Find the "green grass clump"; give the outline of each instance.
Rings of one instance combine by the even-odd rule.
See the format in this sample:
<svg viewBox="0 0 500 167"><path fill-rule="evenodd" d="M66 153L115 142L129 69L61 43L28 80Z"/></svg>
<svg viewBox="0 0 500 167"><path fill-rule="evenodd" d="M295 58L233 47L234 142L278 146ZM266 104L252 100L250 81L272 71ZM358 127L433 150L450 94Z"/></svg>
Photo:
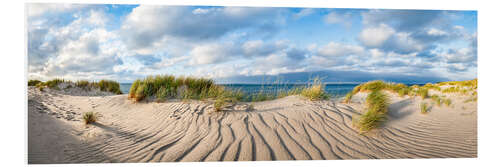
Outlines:
<svg viewBox="0 0 500 167"><path fill-rule="evenodd" d="M443 102L445 105L449 107L451 104L452 103L451 99L445 99Z"/></svg>
<svg viewBox="0 0 500 167"><path fill-rule="evenodd" d="M216 99L216 101L214 103L214 110L215 112L219 112L222 111L223 108L226 104L226 100L225 102L224 98L218 98L220 99Z"/></svg>
<svg viewBox="0 0 500 167"><path fill-rule="evenodd" d="M76 87L78 87L82 89L89 90L90 90L92 86L91 82L90 82L86 80L79 80L75 83L76 85Z"/></svg>
<svg viewBox="0 0 500 167"><path fill-rule="evenodd" d="M409 95L409 94L411 90L410 88L405 88L398 90L398 94L400 97L404 97L405 95Z"/></svg>
<svg viewBox="0 0 500 167"><path fill-rule="evenodd" d="M117 94L122 94L121 89L120 91L120 86L118 82L109 80L102 80L97 83L100 90L103 91L111 92Z"/></svg>
<svg viewBox="0 0 500 167"><path fill-rule="evenodd" d="M448 85L453 85L465 87L469 87L475 89L477 89L477 85L478 81L477 78L472 80L458 81L454 81L442 82L438 83L439 86Z"/></svg>
<svg viewBox="0 0 500 167"><path fill-rule="evenodd" d="M42 81L38 80L29 80L28 82L28 86L35 86L40 83L42 83Z"/></svg>
<svg viewBox="0 0 500 167"><path fill-rule="evenodd" d="M328 94L324 91L324 85L319 78L315 78L313 84L311 84L307 86L301 91L300 95L305 97L312 101L322 100L327 99L329 98Z"/></svg>
<svg viewBox="0 0 500 167"><path fill-rule="evenodd" d="M388 83L387 85L384 81L378 80L374 81L370 81L363 84L362 85L359 89L359 91L363 92L370 91L376 91L384 89L388 87Z"/></svg>
<svg viewBox="0 0 500 167"><path fill-rule="evenodd" d="M353 122L354 126L358 128L360 133L365 133L371 130L380 126L380 124L386 120L386 115L385 115L388 111L388 105L389 107L388 99L387 95L386 95L380 91L372 91L368 96L366 100L368 108L368 111L356 118L353 118Z"/></svg>
<svg viewBox="0 0 500 167"><path fill-rule="evenodd" d="M423 102L420 104L421 113L424 114L425 114L429 112L429 109L427 103Z"/></svg>
<svg viewBox="0 0 500 167"><path fill-rule="evenodd" d="M426 88L421 87L417 89L416 94L417 95L421 97L423 99L427 98L428 96L428 89Z"/></svg>
<svg viewBox="0 0 500 167"><path fill-rule="evenodd" d="M136 101L140 101L146 98L156 98L162 100L169 98L192 99L197 99L199 100L213 98L228 98L228 97L240 100L243 96L241 91L235 91L229 90L220 85L216 85L213 80L209 79L188 77L180 77L176 78L175 76L167 75L159 75L155 76L149 76L141 80L137 80L133 82L129 92L129 98L135 99Z"/></svg>
<svg viewBox="0 0 500 167"><path fill-rule="evenodd" d="M441 91L441 89L439 85L435 84L428 83L426 84L423 86L421 86L427 89L431 89L439 91Z"/></svg>
<svg viewBox="0 0 500 167"><path fill-rule="evenodd" d="M42 82L38 83L36 86L40 91L44 91L45 84Z"/></svg>
<svg viewBox="0 0 500 167"><path fill-rule="evenodd" d="M464 101L464 103L469 103L470 102L477 101L477 97L474 97L470 98Z"/></svg>
<svg viewBox="0 0 500 167"><path fill-rule="evenodd" d="M62 83L67 83L66 87L63 89L69 89L75 87L73 86L89 91L93 88L97 88L103 91L111 92L117 94L121 94L119 82L108 80L102 80L98 82L91 82L84 80L79 80L75 82L69 80L59 79L55 79L44 82L38 82L35 86L41 90L45 87L47 87L51 89L60 90L59 85Z"/></svg>
<svg viewBox="0 0 500 167"><path fill-rule="evenodd" d="M85 112L83 115L83 120L85 124L89 124L93 123L97 121L98 113L94 112Z"/></svg>
<svg viewBox="0 0 500 167"><path fill-rule="evenodd" d="M345 103L350 103L352 98L353 94L352 92L348 92L345 97L344 102Z"/></svg>
<svg viewBox="0 0 500 167"><path fill-rule="evenodd" d="M379 127L381 123L382 123L387 119L385 114L373 111L374 110L369 110L359 117L358 119L354 120L353 121L355 125L358 129L361 134L365 133L375 128Z"/></svg>
<svg viewBox="0 0 500 167"><path fill-rule="evenodd" d="M65 82L65 80L56 78L57 79L50 80L44 83L47 87L53 89L60 90L58 86L60 84Z"/></svg>
<svg viewBox="0 0 500 167"><path fill-rule="evenodd" d="M442 106L440 105L444 102L443 101L440 97L436 95L432 95L431 98L438 106Z"/></svg>

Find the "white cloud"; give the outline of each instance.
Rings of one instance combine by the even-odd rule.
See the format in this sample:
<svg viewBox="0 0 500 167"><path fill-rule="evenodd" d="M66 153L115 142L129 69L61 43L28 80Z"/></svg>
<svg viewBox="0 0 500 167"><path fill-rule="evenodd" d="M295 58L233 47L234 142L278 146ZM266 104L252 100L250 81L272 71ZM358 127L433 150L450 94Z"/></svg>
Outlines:
<svg viewBox="0 0 500 167"><path fill-rule="evenodd" d="M371 47L379 47L383 45L395 32L395 30L388 26L384 24L382 24L376 27L372 27L366 28L362 30L359 36L360 41L365 45Z"/></svg>
<svg viewBox="0 0 500 167"><path fill-rule="evenodd" d="M333 11L325 15L323 19L325 23L330 24L341 24L349 28L350 26L351 28L351 14L349 13L340 14L334 11Z"/></svg>
<svg viewBox="0 0 500 167"><path fill-rule="evenodd" d="M67 12L88 7L88 5L84 4L68 4L70 3L64 4L59 4L41 3L30 3L26 5L27 9L27 13L29 17L35 17L40 16L47 13L56 13Z"/></svg>
<svg viewBox="0 0 500 167"><path fill-rule="evenodd" d="M344 44L333 42L331 42L326 45L318 49L318 55L324 56L327 57L337 57L353 55L360 55L364 54L364 48L359 46L354 45Z"/></svg>
<svg viewBox="0 0 500 167"><path fill-rule="evenodd" d="M305 8L301 10L297 13L296 13L293 15L294 19L299 19L310 15L314 13L315 11L315 9L311 8Z"/></svg>
<svg viewBox="0 0 500 167"><path fill-rule="evenodd" d="M199 65L208 64L221 63L225 61L227 61L233 56L231 55L232 49L232 44L225 44L227 45L220 44L216 44L212 43L210 44L206 44L194 47L194 48L190 53L191 59L190 64L193 65Z"/></svg>

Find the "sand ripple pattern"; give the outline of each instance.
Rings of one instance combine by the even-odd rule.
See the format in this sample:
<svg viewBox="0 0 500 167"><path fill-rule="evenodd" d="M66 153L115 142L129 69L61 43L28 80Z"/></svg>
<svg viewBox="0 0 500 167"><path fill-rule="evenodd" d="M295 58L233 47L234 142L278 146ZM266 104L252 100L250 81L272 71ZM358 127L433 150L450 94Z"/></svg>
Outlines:
<svg viewBox="0 0 500 167"><path fill-rule="evenodd" d="M445 120L428 116L410 116L405 124L387 124L382 128L366 135L360 135L352 126L352 117L360 113L350 105L330 101L318 102L310 102L294 96L272 101L255 103L254 111L237 110L215 113L211 113L212 107L210 103L196 102L133 103L124 96L111 96L100 100L95 110L100 112L103 116L98 124L92 125L101 130L101 134L94 138L89 139L66 152L65 162L85 163L114 162L160 162L183 161L250 161L273 160L313 160L358 159L415 158L432 158L477 157L477 128L475 122L469 125L461 125L454 120Z"/></svg>

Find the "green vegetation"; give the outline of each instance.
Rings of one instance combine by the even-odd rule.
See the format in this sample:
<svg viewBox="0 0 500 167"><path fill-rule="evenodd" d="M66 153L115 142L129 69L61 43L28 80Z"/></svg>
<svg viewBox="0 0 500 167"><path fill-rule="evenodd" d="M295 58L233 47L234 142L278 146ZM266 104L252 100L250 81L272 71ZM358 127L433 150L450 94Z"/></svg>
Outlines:
<svg viewBox="0 0 500 167"><path fill-rule="evenodd" d="M120 91L120 86L118 82L109 80L102 80L98 82L97 85L101 91L105 91L110 92L117 94L122 94L121 89Z"/></svg>
<svg viewBox="0 0 500 167"><path fill-rule="evenodd" d="M409 87L404 84L387 83L379 80L366 82L358 85L344 97L344 102L349 103L354 95L360 92L370 92L366 100L368 110L360 116L355 118L353 116L353 125L359 129L360 133L364 133L379 126L386 118L385 114L389 108L388 99L386 95L381 92L388 91L393 93L397 93L401 98L407 95L412 96L420 96L423 100L429 97L440 107L442 103L449 107L452 103L451 99L448 99L434 95L430 96L429 92L431 90L440 91L444 93L457 93L468 94L471 90L474 97L466 100L465 102L477 101L477 79L473 79L475 80L461 81L442 82L436 84L428 83L422 86L414 85ZM427 103L422 102L420 105L421 113L427 113L430 109ZM445 85L452 85L451 87L441 90L441 86Z"/></svg>
<svg viewBox="0 0 500 167"><path fill-rule="evenodd" d="M476 79L463 81L455 81L441 82L436 85L442 86L445 85L452 85L456 86L469 87L475 89L477 89L477 80L478 82L477 77Z"/></svg>
<svg viewBox="0 0 500 167"><path fill-rule="evenodd" d="M99 113L93 112L85 112L83 115L83 120L85 124L89 124L93 123L97 121L97 114Z"/></svg>
<svg viewBox="0 0 500 167"><path fill-rule="evenodd" d="M204 78L197 79L189 77L183 77L175 78L174 76L166 75L158 75L156 76L149 76L142 80L136 80L132 85L129 92L129 97L136 100L136 101L140 101L146 98L154 98L165 99L170 98L193 99L200 99L213 98L218 97L223 95L225 96L229 94L225 88L215 85L213 81L208 79L202 79Z"/></svg>
<svg viewBox="0 0 500 167"><path fill-rule="evenodd" d="M345 97L344 102L345 103L350 103L352 98L353 94L352 92L348 92Z"/></svg>
<svg viewBox="0 0 500 167"><path fill-rule="evenodd" d="M324 84L322 84L319 78L315 78L313 84L311 84L307 86L303 89L302 90L300 94L305 97L312 101L327 99L329 98L328 94L324 91Z"/></svg>
<svg viewBox="0 0 500 167"><path fill-rule="evenodd" d="M223 110L222 109L226 104L226 102L223 98L219 98L215 100L214 105L214 110L215 112L219 112Z"/></svg>
<svg viewBox="0 0 500 167"><path fill-rule="evenodd" d="M201 78L185 77L175 77L171 75L158 75L154 76L149 76L141 80L134 81L129 92L129 98L139 101L147 98L162 101L171 98L203 100L210 99L214 100L217 104L216 110L221 108L225 102L249 101L256 102L276 99L292 95L301 95L311 100L320 100L329 98L324 89L324 85L316 78L313 84L303 87L297 87L289 90L281 89L270 92L259 91L259 93L250 95L244 93L240 90L228 89L223 86L215 84L213 80Z"/></svg>
<svg viewBox="0 0 500 167"><path fill-rule="evenodd" d="M473 101L477 101L477 97L478 96L474 97L468 99L464 101L464 103L468 103Z"/></svg>
<svg viewBox="0 0 500 167"><path fill-rule="evenodd" d="M441 89L439 85L435 84L428 83L423 86L421 87L428 89L432 89L437 91L441 91Z"/></svg>
<svg viewBox="0 0 500 167"><path fill-rule="evenodd" d="M417 95L421 97L423 99L424 99L428 97L428 89L423 87L421 87L417 89L416 94Z"/></svg>
<svg viewBox="0 0 500 167"><path fill-rule="evenodd" d="M43 83L49 88L57 90L60 90L58 86L60 84L65 82L64 79L60 79L56 78L57 79L50 80L46 82Z"/></svg>
<svg viewBox="0 0 500 167"><path fill-rule="evenodd" d="M67 83L66 87L63 88L66 89L73 88L73 86L89 91L93 88L96 88L102 91L112 92L113 93L118 94L122 94L119 83L115 81L107 80L102 80L98 82L91 82L84 80L80 80L76 82L68 81L70 80L59 79L55 79L44 82L36 80L30 80L28 83L30 86L35 83L37 83L33 86L36 86L42 92L45 87L56 90L60 90L59 85L63 83Z"/></svg>
<svg viewBox="0 0 500 167"><path fill-rule="evenodd" d="M359 133L365 133L371 130L380 126L380 124L386 120L386 114L388 110L389 103L388 102L388 96L383 93L379 90L371 92L368 96L366 100L368 109L366 112L357 118L353 118L353 125L359 129Z"/></svg>
<svg viewBox="0 0 500 167"><path fill-rule="evenodd" d="M450 106L452 102L451 103L451 99L446 99L442 102L448 107Z"/></svg>
<svg viewBox="0 0 500 167"><path fill-rule="evenodd" d="M384 83L386 82L379 80L375 80L377 81L370 81L356 86L351 92L352 96L360 92L369 92L385 90L395 93L396 93L401 97L406 96L404 95L409 95L410 93L414 88L401 83L396 84L394 83Z"/></svg>
<svg viewBox="0 0 500 167"><path fill-rule="evenodd" d="M424 114L425 114L429 112L429 109L427 103L423 102L420 104L421 113Z"/></svg>
<svg viewBox="0 0 500 167"><path fill-rule="evenodd" d="M29 80L28 82L28 86L36 86L38 84L42 82L38 80Z"/></svg>
<svg viewBox="0 0 500 167"><path fill-rule="evenodd" d="M440 97L436 95L432 95L431 98L438 106L442 106L440 105L444 102L443 101Z"/></svg>

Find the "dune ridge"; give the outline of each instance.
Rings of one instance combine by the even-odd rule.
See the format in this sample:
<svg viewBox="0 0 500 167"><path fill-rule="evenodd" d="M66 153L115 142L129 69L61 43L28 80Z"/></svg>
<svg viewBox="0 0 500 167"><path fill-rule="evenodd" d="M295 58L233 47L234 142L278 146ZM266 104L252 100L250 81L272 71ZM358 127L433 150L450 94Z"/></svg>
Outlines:
<svg viewBox="0 0 500 167"><path fill-rule="evenodd" d="M389 119L383 126L361 136L352 125L352 117L362 113L365 94L356 95L350 104L341 103L339 99L324 101L309 101L299 96L291 96L270 101L252 103L239 103L221 112L213 112L213 106L210 102L196 101L176 101L160 103L152 102L148 103L142 102L137 103L127 99L127 95L101 96L92 97L67 95L54 92L42 92L37 89L30 87L28 91L28 163L73 163L132 162L213 161L305 160L366 159L407 158L458 158L477 157L477 114L476 101L465 104L458 100L450 107L432 107L432 112L422 115L418 110L418 105L421 100L417 98L391 96L391 105L389 109ZM96 124L85 126L81 121L81 112L96 111L102 115ZM60 136L58 143L46 141L56 134ZM75 115L72 119L65 119L67 113ZM57 154L57 158L43 159ZM253 105L254 110L248 110L249 104ZM50 128L52 133L44 133ZM45 120L43 124L39 121Z"/></svg>

